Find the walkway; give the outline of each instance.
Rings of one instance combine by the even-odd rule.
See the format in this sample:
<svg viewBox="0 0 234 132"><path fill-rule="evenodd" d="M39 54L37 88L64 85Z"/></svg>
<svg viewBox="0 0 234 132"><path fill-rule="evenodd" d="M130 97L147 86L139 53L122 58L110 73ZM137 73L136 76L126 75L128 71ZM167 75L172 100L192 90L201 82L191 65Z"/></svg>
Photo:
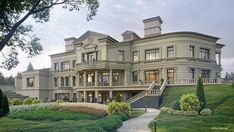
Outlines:
<svg viewBox="0 0 234 132"><path fill-rule="evenodd" d="M136 118L131 119L124 122L123 121L123 125L118 129L118 132L151 132L150 128L148 128L148 124L152 121L153 121L155 117L159 114L160 110L148 108L147 111L147 113L140 116Z"/></svg>

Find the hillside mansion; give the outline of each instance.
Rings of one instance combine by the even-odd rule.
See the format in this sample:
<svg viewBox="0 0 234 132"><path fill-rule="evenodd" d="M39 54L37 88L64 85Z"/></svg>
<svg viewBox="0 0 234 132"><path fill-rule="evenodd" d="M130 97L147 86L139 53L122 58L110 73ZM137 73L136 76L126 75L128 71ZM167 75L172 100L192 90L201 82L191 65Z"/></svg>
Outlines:
<svg viewBox="0 0 234 132"><path fill-rule="evenodd" d="M105 103L108 98L112 98L118 93L125 100L148 88L152 82L156 83L160 85L162 80L166 80L168 85L185 85L194 84L200 75L206 83L219 83L222 69L221 66L221 50L225 45L217 43L218 37L208 35L195 32L186 32L188 31L179 32L161 33L162 28L161 25L163 22L159 16L143 20L144 26L144 37L140 37L134 31L126 31L122 33L123 41L120 42L108 35L92 31L88 31L78 38L72 37L65 39L65 52L50 55L51 61L51 68L35 70L29 70L24 72L16 78L16 92L34 98L53 100L60 99L66 99L72 101L96 102Z"/></svg>

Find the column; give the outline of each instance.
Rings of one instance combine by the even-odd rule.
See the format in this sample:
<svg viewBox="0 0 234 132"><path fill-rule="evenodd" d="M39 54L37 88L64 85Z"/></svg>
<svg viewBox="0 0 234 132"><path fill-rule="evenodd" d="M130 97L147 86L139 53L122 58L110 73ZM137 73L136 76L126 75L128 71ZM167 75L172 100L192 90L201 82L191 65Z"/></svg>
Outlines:
<svg viewBox="0 0 234 132"><path fill-rule="evenodd" d="M125 73L124 84L127 85L128 79L128 70L125 70Z"/></svg>
<svg viewBox="0 0 234 132"><path fill-rule="evenodd" d="M109 92L109 98L113 98L113 91L111 89Z"/></svg>
<svg viewBox="0 0 234 132"><path fill-rule="evenodd" d="M73 87L73 76L68 76L69 78L69 86L72 87Z"/></svg>
<svg viewBox="0 0 234 132"><path fill-rule="evenodd" d="M219 53L219 64L217 65L221 65L221 53Z"/></svg>
<svg viewBox="0 0 234 132"><path fill-rule="evenodd" d="M80 85L80 78L79 80L80 75L78 71L77 73L76 80L76 86L79 87Z"/></svg>
<svg viewBox="0 0 234 132"><path fill-rule="evenodd" d="M109 85L112 86L112 77L113 79L112 74L112 69L110 69L109 76Z"/></svg>
<svg viewBox="0 0 234 132"><path fill-rule="evenodd" d="M84 75L83 80L84 78L83 84L84 82L84 88L86 85L87 80L86 82L87 78L86 80L87 76L86 71L84 71Z"/></svg>
<svg viewBox="0 0 234 132"><path fill-rule="evenodd" d="M79 91L76 91L76 94L77 102L81 101L79 99Z"/></svg>
<svg viewBox="0 0 234 132"><path fill-rule="evenodd" d="M84 95L83 93L84 102L87 102L87 92L85 91L83 91Z"/></svg>
<svg viewBox="0 0 234 132"><path fill-rule="evenodd" d="M95 94L95 98L94 103L97 103L98 99L98 91L96 89Z"/></svg>
<svg viewBox="0 0 234 132"><path fill-rule="evenodd" d="M98 72L99 71L95 70L95 87L99 86L98 85Z"/></svg>
<svg viewBox="0 0 234 132"><path fill-rule="evenodd" d="M58 85L56 86L61 87L61 82L59 81L61 81L59 76L57 77L58 81Z"/></svg>

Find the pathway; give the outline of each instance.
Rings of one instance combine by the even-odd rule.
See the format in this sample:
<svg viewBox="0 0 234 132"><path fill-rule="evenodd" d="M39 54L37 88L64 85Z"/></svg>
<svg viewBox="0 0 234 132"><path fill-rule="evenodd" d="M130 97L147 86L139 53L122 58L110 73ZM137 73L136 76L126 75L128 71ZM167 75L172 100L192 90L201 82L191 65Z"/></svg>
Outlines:
<svg viewBox="0 0 234 132"><path fill-rule="evenodd" d="M122 123L124 124L118 129L118 132L151 132L150 128L148 128L148 124L152 121L153 121L155 117L159 114L160 110L149 108L147 109L147 113L135 118L128 120Z"/></svg>

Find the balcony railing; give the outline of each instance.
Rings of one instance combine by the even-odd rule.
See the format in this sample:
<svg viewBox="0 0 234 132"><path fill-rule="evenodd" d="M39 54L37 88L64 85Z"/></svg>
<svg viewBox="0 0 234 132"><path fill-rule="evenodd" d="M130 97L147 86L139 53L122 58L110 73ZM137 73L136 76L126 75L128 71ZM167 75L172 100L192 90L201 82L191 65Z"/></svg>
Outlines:
<svg viewBox="0 0 234 132"><path fill-rule="evenodd" d="M193 79L189 80L185 79L180 79L182 80L172 80L174 81L168 80L168 85L196 85L197 83L197 79ZM220 78L218 78L212 79L208 78L206 79L202 79L204 85L205 84L217 84L221 83L221 82Z"/></svg>

